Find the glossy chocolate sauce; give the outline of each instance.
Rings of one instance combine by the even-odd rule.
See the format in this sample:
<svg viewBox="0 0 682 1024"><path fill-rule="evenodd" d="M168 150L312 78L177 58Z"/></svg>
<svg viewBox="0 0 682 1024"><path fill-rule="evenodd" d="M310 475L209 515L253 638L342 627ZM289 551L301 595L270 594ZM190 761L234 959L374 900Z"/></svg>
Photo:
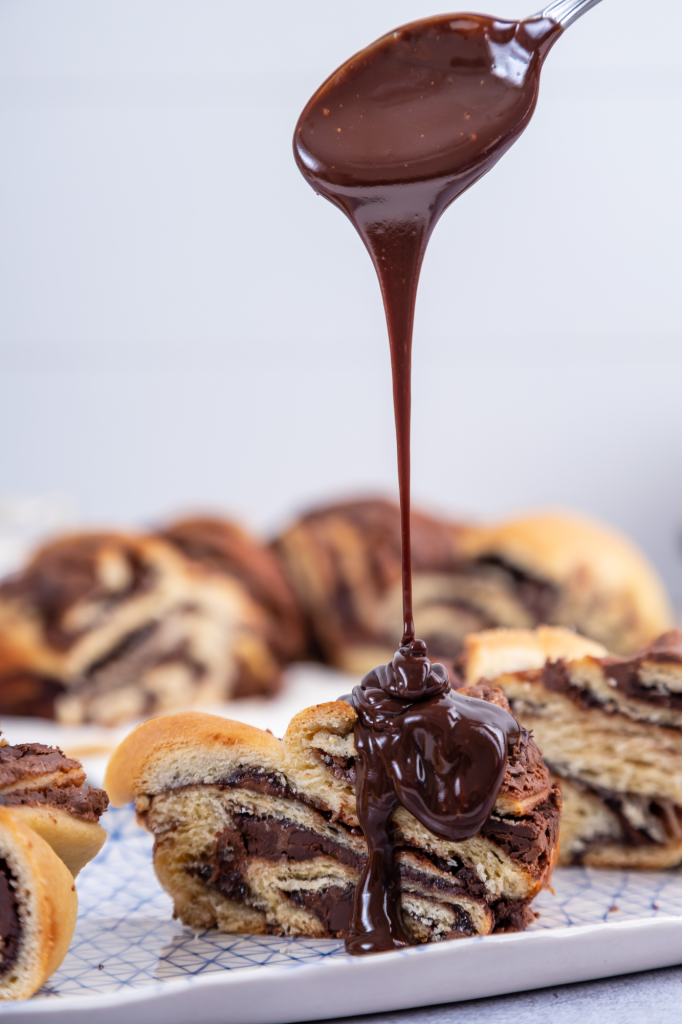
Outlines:
<svg viewBox="0 0 682 1024"><path fill-rule="evenodd" d="M508 750L520 737L515 720L500 707L452 692L444 666L429 663L425 644L414 637L410 544L410 442L412 333L418 280L425 250L436 223L449 204L494 166L525 128L536 105L542 61L562 29L548 18L511 22L468 14L436 17L413 23L386 35L348 61L329 78L307 104L295 129L294 150L299 169L313 188L347 214L366 245L378 276L385 308L391 353L401 515L403 611L403 638L392 663L371 671L348 699L360 716L355 728L358 816L369 846L369 860L355 894L349 952L366 953L399 947L411 942L400 916L398 878L393 848L392 815L400 803L437 836L454 841L476 835L491 812L504 772Z"/></svg>

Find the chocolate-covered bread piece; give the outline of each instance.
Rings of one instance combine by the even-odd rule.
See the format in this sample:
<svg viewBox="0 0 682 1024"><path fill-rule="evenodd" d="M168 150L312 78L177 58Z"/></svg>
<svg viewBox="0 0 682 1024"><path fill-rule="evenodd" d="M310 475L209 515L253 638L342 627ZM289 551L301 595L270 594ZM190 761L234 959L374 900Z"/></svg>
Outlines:
<svg viewBox="0 0 682 1024"><path fill-rule="evenodd" d="M214 703L232 696L272 693L279 685L285 642L280 638L286 631L270 611L277 585L268 579L268 605L260 602L242 580L249 572L219 571L182 552L182 544L151 536L117 533L81 533L63 538L39 550L24 571L0 585L0 714L51 716L66 724L93 722L109 725L197 703ZM250 562L255 562L254 542L243 540ZM258 579L268 575L259 563ZM259 561L267 561L267 550Z"/></svg>
<svg viewBox="0 0 682 1024"><path fill-rule="evenodd" d="M0 738L0 803L15 820L30 828L43 838L63 861L74 877L100 851L107 834L98 822L108 805L108 795L101 789L85 785L85 773L79 761L65 756L60 749L37 743L10 745Z"/></svg>
<svg viewBox="0 0 682 1024"><path fill-rule="evenodd" d="M682 632L670 631L630 657L611 656L604 647L565 631L546 627L535 630L495 630L468 637L462 663L468 681L482 680L504 691L515 717L532 732L552 773L561 780L564 805L561 834L561 863L579 863L595 866L656 869L682 865Z"/></svg>
<svg viewBox="0 0 682 1024"><path fill-rule="evenodd" d="M200 928L215 926L223 931L347 937L354 892L367 857L367 847L356 810L354 729L358 714L347 702L339 701L306 709L292 720L282 742L270 734L239 723L198 713L167 716L141 725L119 746L109 765L105 783L115 805L134 799L140 820L155 837L154 862L158 878L174 900L175 913L185 924ZM556 857L561 795L552 785L532 738L524 730L510 756L492 813L476 836L452 843L433 835L402 806L394 816L403 921L414 942L424 942L524 928L531 916L530 902L549 880ZM468 695L507 705L503 695L488 688L473 688Z"/></svg>
<svg viewBox="0 0 682 1024"><path fill-rule="evenodd" d="M77 911L76 889L71 873L47 842L37 834L8 807L0 806L0 1000L14 1000L27 998L37 991L59 966L67 952L74 930Z"/></svg>
<svg viewBox="0 0 682 1024"><path fill-rule="evenodd" d="M651 566L630 542L605 526L568 514L534 514L488 526L447 522L413 512L412 519L412 560L415 622L432 655L447 659L457 656L467 634L493 627L530 628L542 623L568 625L621 653L630 653L672 625L671 612L661 584ZM328 662L359 674L390 658L400 639L401 573L399 508L388 501L368 500L323 507L303 517L278 538L277 545L285 560L293 584L310 619L317 642Z"/></svg>

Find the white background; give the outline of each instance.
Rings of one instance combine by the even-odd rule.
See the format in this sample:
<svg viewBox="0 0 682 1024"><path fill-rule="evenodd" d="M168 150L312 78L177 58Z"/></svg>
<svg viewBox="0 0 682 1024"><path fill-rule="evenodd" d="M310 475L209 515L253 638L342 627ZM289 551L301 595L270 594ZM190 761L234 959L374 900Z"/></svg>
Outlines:
<svg viewBox="0 0 682 1024"><path fill-rule="evenodd" d="M345 218L310 191L294 166L289 143L300 108L323 78L355 50L402 21L438 12L426 0L345 0L341 3L283 0L0 0L0 495L71 494L88 523L147 523L187 508L222 508L263 529L273 529L296 511L330 495L396 489L389 365L379 294L368 257ZM528 131L501 164L450 210L436 231L424 265L415 336L414 493L420 503L455 514L497 515L538 504L575 506L607 519L633 534L661 568L678 602L682 599L682 399L682 313L680 309L682 6L678 0L605 0L560 39L546 65L538 110ZM517 2L500 3L494 14L511 17L533 13Z"/></svg>

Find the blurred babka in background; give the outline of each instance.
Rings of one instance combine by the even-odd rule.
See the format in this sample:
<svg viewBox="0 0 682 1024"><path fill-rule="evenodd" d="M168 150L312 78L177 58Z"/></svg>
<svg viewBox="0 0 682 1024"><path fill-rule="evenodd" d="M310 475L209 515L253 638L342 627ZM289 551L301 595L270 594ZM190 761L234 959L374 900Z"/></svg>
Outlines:
<svg viewBox="0 0 682 1024"><path fill-rule="evenodd" d="M45 716L69 725L89 722L110 725L194 704L212 704L235 696L268 695L278 690L283 664L303 654L303 629L296 602L274 553L231 524L190 521L172 526L158 536L127 533L80 533L65 537L40 549L23 571L0 585L0 714Z"/></svg>
<svg viewBox="0 0 682 1024"><path fill-rule="evenodd" d="M184 519L151 533L75 533L43 546L20 573L0 584L0 715L40 715L68 724L114 725L180 708L212 705L236 697L270 695L278 691L284 666L307 657L359 675L391 659L401 637L401 556L399 510L392 502L370 499L327 506L302 517L268 546L228 520L214 517ZM412 518L412 552L415 619L419 635L427 641L432 656L446 661L458 658L467 635L498 626L527 629L543 623L569 626L619 654L629 654L671 626L671 615L662 585L652 567L631 543L607 527L568 514L532 515L489 526L451 522L414 511Z"/></svg>
<svg viewBox="0 0 682 1024"><path fill-rule="evenodd" d="M432 657L456 658L467 634L498 626L529 629L541 623L569 626L620 654L629 654L672 625L672 617L665 591L654 569L632 543L608 527L572 514L534 514L487 526L447 522L414 512L412 518L412 555L415 622L419 636L427 642ZM384 500L361 500L323 507L301 518L280 536L276 543L324 658L341 669L360 674L391 658L400 640L401 610L401 561L399 507Z"/></svg>

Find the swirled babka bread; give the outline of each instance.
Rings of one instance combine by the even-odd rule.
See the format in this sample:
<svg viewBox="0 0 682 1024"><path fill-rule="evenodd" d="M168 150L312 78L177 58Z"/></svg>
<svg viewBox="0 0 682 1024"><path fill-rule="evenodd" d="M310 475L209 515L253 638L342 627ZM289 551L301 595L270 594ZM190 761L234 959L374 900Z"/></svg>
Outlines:
<svg viewBox="0 0 682 1024"><path fill-rule="evenodd" d="M542 623L570 626L621 653L630 653L672 625L671 612L662 586L655 572L634 545L609 528L570 514L533 514L490 526L452 523L412 513L412 560L415 622L432 655L447 659L457 655L467 634L493 627L530 628ZM319 647L328 661L351 672L364 673L377 663L389 660L400 639L401 573L399 508L388 501L366 500L324 507L303 517L277 539L291 579L310 620Z"/></svg>
<svg viewBox="0 0 682 1024"><path fill-rule="evenodd" d="M281 664L285 664L301 658L305 654L306 638L302 613L296 597L277 554L273 549L260 543L237 525L225 519L204 516L184 519L170 524L157 534L189 558L224 576L239 580L253 599L266 613L266 633L271 650Z"/></svg>
<svg viewBox="0 0 682 1024"><path fill-rule="evenodd" d="M94 721L107 726L196 703L214 703L236 695L272 693L280 683L283 645L268 608L244 584L248 566L239 573L219 572L182 553L180 543L171 543L158 537L116 533L82 533L64 538L39 550L26 569L0 586L0 713L20 715L44 714L68 725Z"/></svg>
<svg viewBox="0 0 682 1024"><path fill-rule="evenodd" d="M100 851L107 834L98 822L108 805L108 796L103 790L85 785L85 773L79 761L65 756L60 749L36 743L10 745L0 738L0 804L13 819L32 829L48 843L74 876Z"/></svg>
<svg viewBox="0 0 682 1024"><path fill-rule="evenodd" d="M166 716L141 725L117 748L108 767L105 785L115 805L134 800L139 819L155 837L154 862L157 876L174 901L175 915L194 928L218 927L222 931L331 937L347 936L355 887L367 857L367 845L356 813L354 728L358 716L350 704L340 701L309 708L293 718L283 740L246 725L197 712ZM561 793L551 782L532 738L523 730L510 755L492 813L478 834L457 843L437 838L401 805L394 817L403 920L415 943L524 928L532 915L529 903L548 882L556 859ZM482 687L468 689L469 695L507 706L501 692Z"/></svg>
<svg viewBox="0 0 682 1024"><path fill-rule="evenodd" d="M0 1000L26 999L39 989L60 965L68 949L74 930L77 911L77 896L73 878L66 866L44 839L30 828L7 807L0 806Z"/></svg>
<svg viewBox="0 0 682 1024"><path fill-rule="evenodd" d="M535 630L491 630L469 637L461 661L468 681L483 681L503 690L518 721L532 731L549 769L561 780L564 805L561 832L561 862L597 866L656 869L682 865L682 632L671 631L630 657L612 656L601 646L562 629L542 628Z"/></svg>

